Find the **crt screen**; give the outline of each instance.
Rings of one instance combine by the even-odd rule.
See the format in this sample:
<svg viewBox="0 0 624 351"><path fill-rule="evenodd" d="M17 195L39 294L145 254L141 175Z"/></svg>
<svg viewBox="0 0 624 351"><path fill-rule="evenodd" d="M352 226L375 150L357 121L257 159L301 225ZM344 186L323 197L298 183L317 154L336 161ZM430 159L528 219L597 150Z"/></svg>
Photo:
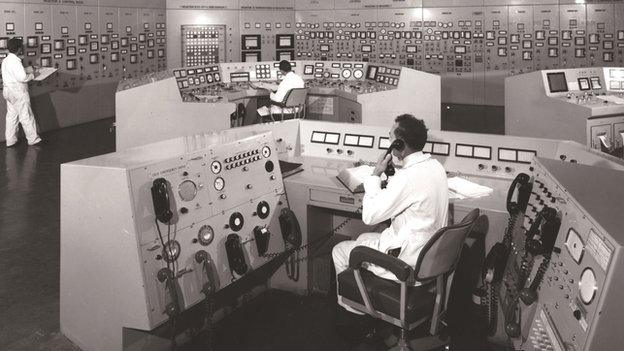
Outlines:
<svg viewBox="0 0 624 351"><path fill-rule="evenodd" d="M566 78L564 72L558 72L554 73L548 73L547 76L549 87L551 93L562 92L567 92L568 90Z"/></svg>

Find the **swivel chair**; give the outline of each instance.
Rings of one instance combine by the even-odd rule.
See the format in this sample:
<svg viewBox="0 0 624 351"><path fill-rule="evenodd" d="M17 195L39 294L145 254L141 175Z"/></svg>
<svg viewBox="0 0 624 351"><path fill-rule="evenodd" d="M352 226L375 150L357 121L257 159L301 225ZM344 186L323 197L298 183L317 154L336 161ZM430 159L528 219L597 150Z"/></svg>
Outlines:
<svg viewBox="0 0 624 351"><path fill-rule="evenodd" d="M292 114L294 118L301 118L305 119L306 99L307 101L308 88L294 88L289 91L286 95L283 102L278 102L272 101L273 107L269 108L271 121L275 121L274 116L274 112L273 105L278 107L280 112L279 113L281 116L281 120L283 120L285 114Z"/></svg>
<svg viewBox="0 0 624 351"><path fill-rule="evenodd" d="M349 268L337 276L339 300L354 309L390 323L401 329L400 339L394 350L411 350L407 337L407 332L431 319L429 331L430 335L437 335L441 318L446 311L446 289L448 277L456 268L464 242L479 215L479 209L473 209L460 223L439 229L424 246L419 255L414 268L394 256L363 246L359 246L353 249L349 258ZM364 262L374 264L393 272L399 282L378 277L363 267ZM445 343L441 345L430 345L431 348L441 346ZM421 284L414 287L414 282Z"/></svg>

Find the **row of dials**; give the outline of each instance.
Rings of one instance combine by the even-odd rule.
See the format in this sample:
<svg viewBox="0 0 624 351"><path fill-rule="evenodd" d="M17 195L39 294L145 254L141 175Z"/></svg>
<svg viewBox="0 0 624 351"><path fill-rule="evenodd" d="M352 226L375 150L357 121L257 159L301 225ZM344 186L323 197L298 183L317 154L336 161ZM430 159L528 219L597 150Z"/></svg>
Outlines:
<svg viewBox="0 0 624 351"><path fill-rule="evenodd" d="M207 224L200 227L197 234L197 238L193 238L192 243L198 243L203 246L209 246L214 241L215 235L215 231L212 226ZM163 246L162 257L168 262L173 262L177 260L181 252L181 246L177 240L170 240ZM244 216L239 212L235 212L230 215L228 222L223 228L237 232L243 229L245 221ZM270 206L266 201L259 202L253 215L257 216L261 219L266 219L269 215L271 211Z"/></svg>

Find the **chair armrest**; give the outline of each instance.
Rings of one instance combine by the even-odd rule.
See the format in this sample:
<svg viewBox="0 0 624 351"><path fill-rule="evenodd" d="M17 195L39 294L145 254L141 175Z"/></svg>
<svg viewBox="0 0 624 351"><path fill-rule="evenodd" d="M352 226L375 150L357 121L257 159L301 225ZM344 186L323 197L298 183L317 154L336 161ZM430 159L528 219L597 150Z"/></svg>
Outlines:
<svg viewBox="0 0 624 351"><path fill-rule="evenodd" d="M393 273L400 281L405 282L411 277L413 270L411 266L399 259L371 248L364 246L356 246L351 252L349 258L349 267L353 269L359 269L363 263L370 263L381 267Z"/></svg>
<svg viewBox="0 0 624 351"><path fill-rule="evenodd" d="M280 102L272 100L270 100L270 103L273 105L280 107L282 107L282 108L286 106L284 102Z"/></svg>

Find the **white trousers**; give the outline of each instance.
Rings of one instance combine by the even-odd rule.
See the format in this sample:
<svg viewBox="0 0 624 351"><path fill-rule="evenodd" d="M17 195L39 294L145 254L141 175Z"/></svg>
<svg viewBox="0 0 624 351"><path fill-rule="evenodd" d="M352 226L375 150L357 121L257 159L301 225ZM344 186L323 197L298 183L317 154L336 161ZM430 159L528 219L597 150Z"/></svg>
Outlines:
<svg viewBox="0 0 624 351"><path fill-rule="evenodd" d="M5 136L7 145L11 145L17 143L18 123L21 123L28 142L30 144L36 143L39 139L37 132L35 119L31 107L30 98L27 91L25 93L23 89L8 87L5 86L3 90L3 95L6 101L7 106L6 121L6 129Z"/></svg>
<svg viewBox="0 0 624 351"><path fill-rule="evenodd" d="M282 112L287 115L288 114L293 114L297 113L299 109L296 107L288 107L282 108L278 106L274 105L271 105L270 108L266 106L263 106L256 110L260 116L265 117L269 115L270 114L276 115L280 115L281 117Z"/></svg>
<svg viewBox="0 0 624 351"><path fill-rule="evenodd" d="M332 250L332 255L336 271L336 275L338 275L347 269L349 265L349 256L352 250L357 246L366 246L378 250L379 246L379 239L381 235L380 233L363 233L355 240L349 240L338 243ZM348 311L359 314L364 314L354 310L342 302L338 293L340 288L337 285L338 304L344 307ZM337 284L339 284L337 280Z"/></svg>

